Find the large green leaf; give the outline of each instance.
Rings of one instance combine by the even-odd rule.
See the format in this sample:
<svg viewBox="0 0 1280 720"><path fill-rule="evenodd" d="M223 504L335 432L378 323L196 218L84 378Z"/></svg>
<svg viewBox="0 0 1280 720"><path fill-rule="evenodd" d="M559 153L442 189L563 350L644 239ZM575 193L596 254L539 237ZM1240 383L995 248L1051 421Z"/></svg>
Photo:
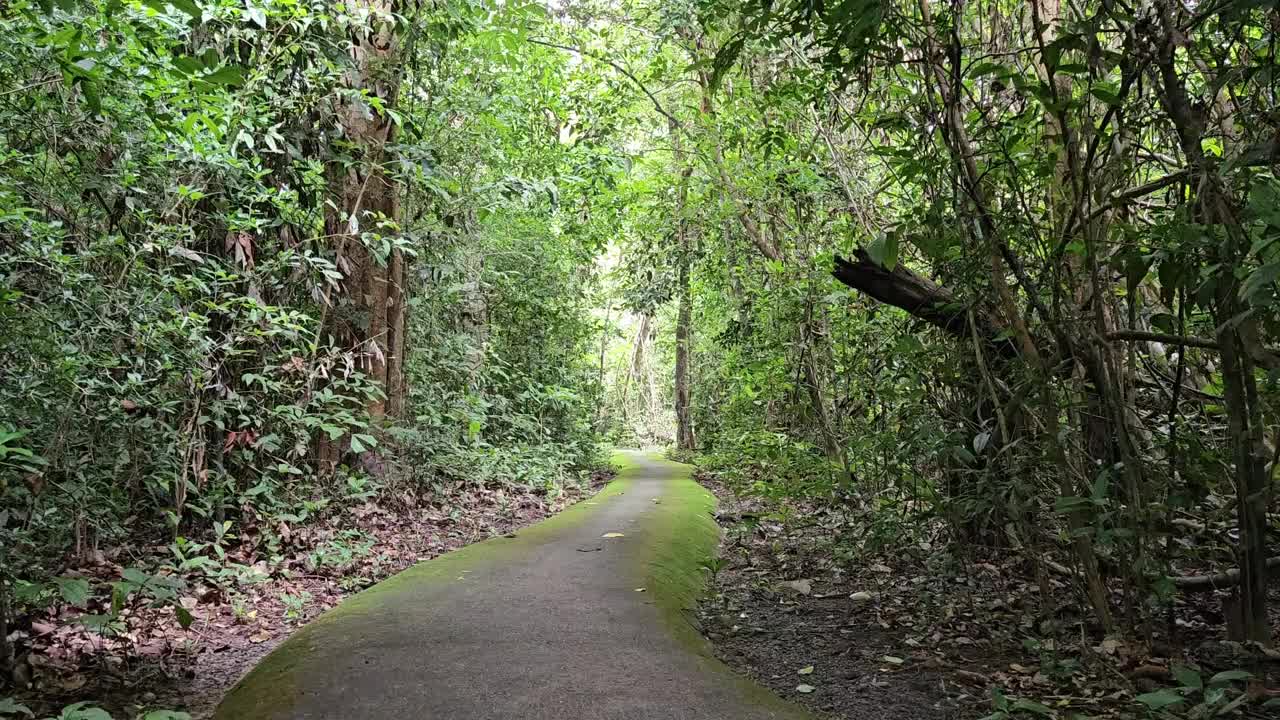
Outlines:
<svg viewBox="0 0 1280 720"><path fill-rule="evenodd" d="M1157 691L1143 694L1136 697L1136 701L1153 710L1159 710L1184 703L1186 699L1175 691L1168 689L1164 689Z"/></svg>

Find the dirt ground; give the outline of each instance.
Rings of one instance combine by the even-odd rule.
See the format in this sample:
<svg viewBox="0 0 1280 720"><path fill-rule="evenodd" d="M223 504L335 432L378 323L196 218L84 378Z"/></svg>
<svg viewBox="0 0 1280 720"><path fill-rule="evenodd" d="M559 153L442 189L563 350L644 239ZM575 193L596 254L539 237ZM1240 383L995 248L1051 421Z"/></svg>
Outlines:
<svg viewBox="0 0 1280 720"><path fill-rule="evenodd" d="M700 607L700 623L723 661L786 697L830 718L981 718L992 714L998 703L1031 716L1148 717L1135 696L1176 685L1170 670L1185 663L1207 673L1244 668L1258 676L1247 687L1253 701L1234 708L1233 717L1280 717L1275 707L1260 707L1280 686L1280 663L1234 643L1224 643L1220 599L1211 593L1189 596L1174 607L1177 636L1170 641L1157 627L1150 643L1137 638L1101 637L1087 620L1068 610L1074 602L1046 609L1034 574L1006 551L967 547L963 558L935 538L872 553L834 540L867 537L856 507L847 516L803 503L772 511L758 500L740 498L710 477L699 477L721 500L718 520L725 531L719 568L713 568L713 590ZM1075 592L1068 577L1048 577L1053 597L1071 599ZM1274 583L1272 608L1280 607L1280 583ZM1272 618L1280 631L1280 615Z"/></svg>

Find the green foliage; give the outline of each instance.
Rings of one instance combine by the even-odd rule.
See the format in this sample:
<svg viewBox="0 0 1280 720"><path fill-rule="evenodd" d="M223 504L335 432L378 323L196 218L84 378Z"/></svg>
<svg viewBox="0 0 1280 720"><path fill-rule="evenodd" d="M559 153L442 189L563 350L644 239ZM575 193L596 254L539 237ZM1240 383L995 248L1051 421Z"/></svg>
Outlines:
<svg viewBox="0 0 1280 720"><path fill-rule="evenodd" d="M1238 670L1222 671L1205 680L1198 670L1182 665L1175 665L1172 670L1174 678L1178 681L1180 687L1163 689L1138 695L1135 700L1147 709L1152 717L1188 717L1195 718L1227 715L1250 700L1246 693L1230 692L1233 683L1249 680L1255 676L1248 671Z"/></svg>
<svg viewBox="0 0 1280 720"><path fill-rule="evenodd" d="M65 706L57 716L45 718L42 720L112 720L112 716L105 711L86 702L80 702ZM35 714L27 707L14 701L10 698L2 698L0 702L0 717L11 718L34 718ZM190 720L190 714L183 712L164 710L153 710L138 715L136 720Z"/></svg>
<svg viewBox="0 0 1280 720"><path fill-rule="evenodd" d="M279 527L324 521L351 504L505 483L554 496L600 460L600 441L665 444L686 408L704 465L742 491L772 499L867 507L871 548L915 538L935 522L961 542L1071 555L1104 595L1104 572L1122 573L1128 606L1149 614L1170 601L1177 560L1265 556L1275 410L1280 266L1273 12L1253 3L1135 15L1115 4L1088 2L1059 18L1028 18L1026 6L884 2L724 2L524 4L478 0L408 4L391 20L352 5L220 0L15 1L1 11L0 123L0 587L21 617L66 606L111 608L81 621L112 633L129 604L171 606L180 625L192 621L179 599L184 579L223 587L256 580L259 572L228 559L240 538L260 535L268 558L280 558ZM151 553L113 583L92 583L72 571L102 549L128 546ZM1241 548L1174 543L1174 516L1194 512L1233 529ZM365 539L345 534L310 553L311 567L352 568L369 552ZM351 64L371 30L395 32L394 53L373 64ZM402 300L403 328L378 320L389 284ZM1044 714L1034 701L996 697L996 715ZM1094 598L1094 619L1108 631L1111 598ZM692 358L676 384L677 330ZM306 600L291 597L288 612L301 620Z"/></svg>
<svg viewBox="0 0 1280 720"><path fill-rule="evenodd" d="M64 606L104 608L79 617L96 632L119 633L122 610L137 605L170 607L182 628L194 619L180 601L184 580L226 588L261 579L259 571L228 559L244 534L261 537L268 560L280 559L280 526L322 521L349 504L451 491L459 484L510 484L556 495L600 459L591 410L602 389L592 363L596 277L589 264L609 239L608 213L592 213L599 195L625 167L606 128L629 110L615 84L558 50L524 42L530 31L555 32L544 9L482 2L428 3L404 9L401 68L378 68L401 86L397 102L353 87L350 43L377 20L356 6L215 0L37 3L21 0L0 11L0 78L19 91L0 94L0 441L0 592L12 595L18 619ZM349 341L371 326L348 244L359 243L376 266L387 266L397 252L406 262L405 411L394 418L372 411L395 393L371 372L370 345ZM365 171L366 151L344 129L343 108L392 119L396 131L384 150L398 212L337 215L345 176ZM125 546L145 557L111 584L60 574ZM369 551L361 538L342 537L312 554L313 565L346 568Z"/></svg>

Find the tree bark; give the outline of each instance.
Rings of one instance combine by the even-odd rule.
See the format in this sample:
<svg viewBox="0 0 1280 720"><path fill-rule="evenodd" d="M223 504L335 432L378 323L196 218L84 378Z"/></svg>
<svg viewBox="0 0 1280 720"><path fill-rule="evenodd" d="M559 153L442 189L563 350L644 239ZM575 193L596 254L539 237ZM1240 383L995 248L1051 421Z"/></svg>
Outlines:
<svg viewBox="0 0 1280 720"><path fill-rule="evenodd" d="M688 182L693 168L686 163L680 140L679 128L673 117L669 122L673 156L680 177L676 202L676 227L678 262L677 285L678 306L676 332L675 380L674 384L677 427L677 446L680 450L693 451L696 445L691 412L690 356L692 297L690 283L691 248L688 223L685 216Z"/></svg>
<svg viewBox="0 0 1280 720"><path fill-rule="evenodd" d="M979 336L996 355L1008 359L1019 355L1019 347L1007 336L1006 329L993 316L983 311L972 312L974 326L970 328L970 314L968 308L949 290L917 274L900 264L891 271L876 262L862 249L856 249L852 260L836 256L833 276L840 282L879 301L899 308L916 318L937 327L958 340L967 341L973 333Z"/></svg>
<svg viewBox="0 0 1280 720"><path fill-rule="evenodd" d="M822 392L822 379L817 362L818 334L814 328L815 323L813 317L814 305L811 293L806 299L805 316L800 328L802 337L801 346L804 382L826 452L829 459L840 464L846 478L850 477L850 465L842 444L836 432Z"/></svg>
<svg viewBox="0 0 1280 720"><path fill-rule="evenodd" d="M14 659L14 652L13 647L8 638L10 621L11 607L8 582L4 577L0 577L0 671L7 671L11 669Z"/></svg>
<svg viewBox="0 0 1280 720"><path fill-rule="evenodd" d="M385 397L371 401L367 409L374 420L403 411L404 396L405 288L405 258L397 248L383 255L381 238L398 232L399 191L387 167L395 126L387 110L395 105L400 78L394 0L357 0L355 7L368 13L368 23L350 31L350 64L343 81L348 91L337 104L337 126L355 157L337 156L328 169L333 203L326 212L326 235L335 242L338 268L344 275L342 303L347 311L331 313L334 340L355 352L358 367L383 390ZM363 99L362 94L381 102L381 111Z"/></svg>
<svg viewBox="0 0 1280 720"><path fill-rule="evenodd" d="M676 332L675 387L675 401L677 421L677 448L691 451L697 448L691 413L690 360L691 310L692 301L689 285L687 264L682 264L680 272L680 294Z"/></svg>

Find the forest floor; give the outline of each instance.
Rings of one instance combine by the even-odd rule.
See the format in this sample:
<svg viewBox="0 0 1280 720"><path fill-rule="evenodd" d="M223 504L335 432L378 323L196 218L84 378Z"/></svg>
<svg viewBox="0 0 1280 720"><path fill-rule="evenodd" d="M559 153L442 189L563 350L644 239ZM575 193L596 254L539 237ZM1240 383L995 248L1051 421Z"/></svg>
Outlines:
<svg viewBox="0 0 1280 720"><path fill-rule="evenodd" d="M1135 696L1180 686L1173 673L1180 663L1199 667L1206 682L1213 673L1247 668L1262 680L1248 683L1248 697L1231 710L1235 717L1277 718L1275 705L1261 705L1280 694L1280 664L1275 656L1261 657L1238 644L1224 642L1220 601L1213 593L1190 595L1174 607L1177 641L1099 637L1084 619L1063 607L1047 614L1041 611L1040 589L1031 572L1006 550L966 546L968 557L959 557L938 538L916 539L907 545L891 526L871 528L869 508L850 508L846 514L792 500L778 505L738 496L708 475L698 479L721 499L717 518L726 532L712 590L699 609L700 622L722 660L790 700L833 718L980 718L1000 709L1021 710L1026 716L1149 717ZM871 532L885 535L880 553L853 552L832 541L837 537L866 539ZM1055 598L1075 597L1068 577L1049 577ZM1205 698L1185 690L1185 711ZM1280 582L1273 582L1272 609L1280 608ZM1236 696L1228 693L1216 706L1222 708ZM1280 614L1273 614L1273 625L1280 631Z"/></svg>
<svg viewBox="0 0 1280 720"><path fill-rule="evenodd" d="M190 575L182 602L195 620L186 631L177 625L170 610L126 609L124 630L109 640L75 622L84 610L69 608L31 623L27 660L32 686L13 695L37 713L55 713L66 704L85 700L120 716L152 709L183 710L198 720L209 717L225 691L286 637L348 596L414 564L488 538L505 535L542 520L595 493L613 473L597 471L586 486L568 487L556 497L515 487L470 487L446 495L408 496L371 501L320 516L303 525L272 527L270 549L260 533L244 532L226 547L227 566L248 569L231 576ZM138 556L154 555L162 549L123 548L96 556L73 572L94 581L120 578L122 566L136 564Z"/></svg>

